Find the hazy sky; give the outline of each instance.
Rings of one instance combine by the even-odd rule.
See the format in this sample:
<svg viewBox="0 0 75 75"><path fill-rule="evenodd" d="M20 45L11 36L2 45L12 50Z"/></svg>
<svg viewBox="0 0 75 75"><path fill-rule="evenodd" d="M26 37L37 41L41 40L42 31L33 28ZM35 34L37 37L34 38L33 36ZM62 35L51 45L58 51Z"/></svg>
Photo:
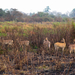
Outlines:
<svg viewBox="0 0 75 75"><path fill-rule="evenodd" d="M35 12L35 13L39 11L45 11L43 10L47 7L45 6L49 6L51 10L51 11L55 11L65 13L69 11L69 12L73 10L75 7L75 0L0 0L0 8L5 9L15 8L19 10L20 11L22 11L26 13Z"/></svg>

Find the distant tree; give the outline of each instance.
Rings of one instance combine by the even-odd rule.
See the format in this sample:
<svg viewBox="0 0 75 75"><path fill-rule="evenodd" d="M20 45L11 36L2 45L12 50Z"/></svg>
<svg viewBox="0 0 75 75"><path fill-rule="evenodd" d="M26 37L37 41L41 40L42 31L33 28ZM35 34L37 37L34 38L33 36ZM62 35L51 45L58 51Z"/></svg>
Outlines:
<svg viewBox="0 0 75 75"><path fill-rule="evenodd" d="M6 14L9 10L10 9L8 9L3 10L5 11Z"/></svg>
<svg viewBox="0 0 75 75"><path fill-rule="evenodd" d="M71 17L75 17L75 8L71 11L70 16Z"/></svg>
<svg viewBox="0 0 75 75"><path fill-rule="evenodd" d="M0 17L4 17L5 13L6 12L2 9L0 9Z"/></svg>
<svg viewBox="0 0 75 75"><path fill-rule="evenodd" d="M44 12L38 12L38 16L41 17L45 16L44 15Z"/></svg>
<svg viewBox="0 0 75 75"><path fill-rule="evenodd" d="M62 13L61 12L57 12L56 16L59 17L61 17Z"/></svg>
<svg viewBox="0 0 75 75"><path fill-rule="evenodd" d="M61 17L63 18L67 18L69 16L65 14L62 14Z"/></svg>
<svg viewBox="0 0 75 75"><path fill-rule="evenodd" d="M50 13L50 17L53 18L56 16L52 13Z"/></svg>
<svg viewBox="0 0 75 75"><path fill-rule="evenodd" d="M49 10L52 10L48 7L50 6L47 6L44 11L45 13L49 13Z"/></svg>
<svg viewBox="0 0 75 75"><path fill-rule="evenodd" d="M6 11L5 18L6 21L12 21L14 19L12 15L11 16L10 11Z"/></svg>
<svg viewBox="0 0 75 75"><path fill-rule="evenodd" d="M56 17L53 19L57 22L62 22L62 18L60 17Z"/></svg>
<svg viewBox="0 0 75 75"><path fill-rule="evenodd" d="M50 12L50 14L57 15L57 11L52 11L54 12Z"/></svg>
<svg viewBox="0 0 75 75"><path fill-rule="evenodd" d="M37 16L39 15L36 14L32 15L32 17L39 17Z"/></svg>
<svg viewBox="0 0 75 75"><path fill-rule="evenodd" d="M36 13L30 13L29 16L31 16L35 14Z"/></svg>
<svg viewBox="0 0 75 75"><path fill-rule="evenodd" d="M43 17L43 21L46 22L46 21L50 21L49 17Z"/></svg>
<svg viewBox="0 0 75 75"><path fill-rule="evenodd" d="M37 13L38 17L49 17L49 13L41 12L39 12Z"/></svg>
<svg viewBox="0 0 75 75"><path fill-rule="evenodd" d="M23 13L22 13L16 9L12 9L11 7L10 12L10 13L13 17L15 21L16 20L19 19L23 17Z"/></svg>
<svg viewBox="0 0 75 75"><path fill-rule="evenodd" d="M2 17L0 17L0 21L3 22L5 19Z"/></svg>

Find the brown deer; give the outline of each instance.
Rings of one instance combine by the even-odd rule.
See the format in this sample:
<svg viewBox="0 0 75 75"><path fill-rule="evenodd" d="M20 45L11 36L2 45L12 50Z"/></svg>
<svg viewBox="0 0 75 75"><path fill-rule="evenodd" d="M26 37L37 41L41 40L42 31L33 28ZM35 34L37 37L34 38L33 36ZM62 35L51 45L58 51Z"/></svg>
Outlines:
<svg viewBox="0 0 75 75"><path fill-rule="evenodd" d="M56 43L54 43L54 46L56 51L57 50L58 51L59 48L62 48L62 51L64 51L64 49L66 47L66 43L64 38L61 40L61 42L56 42ZM61 43L61 42L63 42Z"/></svg>
<svg viewBox="0 0 75 75"><path fill-rule="evenodd" d="M75 43L75 39L74 38L73 43Z"/></svg>
<svg viewBox="0 0 75 75"><path fill-rule="evenodd" d="M18 38L17 37L17 41L19 44L21 48L21 45L23 49L23 44L25 46L29 46L29 41L27 40L22 41Z"/></svg>
<svg viewBox="0 0 75 75"><path fill-rule="evenodd" d="M51 49L50 48L50 44L51 46L50 40L49 42L47 37L46 37L43 42L44 49L45 48Z"/></svg>
<svg viewBox="0 0 75 75"><path fill-rule="evenodd" d="M74 44L70 44L69 46L70 54L74 51L75 54L75 38L73 41Z"/></svg>
<svg viewBox="0 0 75 75"><path fill-rule="evenodd" d="M4 39L0 37L0 42L4 45L8 44L9 45L13 45L13 40L4 40Z"/></svg>
<svg viewBox="0 0 75 75"><path fill-rule="evenodd" d="M13 45L13 40L4 40L4 39L0 37L0 43L2 44L2 48L5 50L4 54L5 56L5 53L9 52L7 50L9 49L6 49L10 46L12 46L13 48L14 43ZM7 48L7 46L8 46L8 47Z"/></svg>

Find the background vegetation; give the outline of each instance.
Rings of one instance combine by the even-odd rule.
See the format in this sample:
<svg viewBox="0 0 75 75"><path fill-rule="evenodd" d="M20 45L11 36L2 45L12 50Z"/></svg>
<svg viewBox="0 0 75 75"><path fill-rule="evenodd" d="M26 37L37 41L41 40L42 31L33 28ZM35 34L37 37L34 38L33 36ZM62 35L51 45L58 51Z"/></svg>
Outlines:
<svg viewBox="0 0 75 75"><path fill-rule="evenodd" d="M23 12L19 11L16 9L11 8L10 10L6 9L4 10L0 8L0 21L11 21L24 22L42 22L40 23L44 22L48 22L46 21L53 22L64 22L72 20L70 19L75 19L75 9L73 9L70 13L62 14L61 12L57 12L55 11L51 12L49 6L47 6L44 10L43 12L31 13L28 14Z"/></svg>
<svg viewBox="0 0 75 75"><path fill-rule="evenodd" d="M6 40L12 39L14 41L12 46L8 45L9 44L3 45L0 39L0 74L4 75L7 74L7 75L11 74L16 75L14 74L23 75L30 75L28 74L37 75L35 74L42 75L44 74L49 75L68 75L75 75L75 54L73 51L71 55L69 52L69 47L68 49L69 44L73 44L73 39L75 39L75 24L74 20L75 10L74 8L71 13L69 15L52 12L49 12L50 8L48 7L46 8L45 8L44 12L39 12L35 14L36 13L30 13L29 15L21 12L16 9L5 10L1 9L0 10L0 38L4 38ZM65 38L66 43L66 47L62 56L62 50L60 49L59 48L58 55L54 48L54 43L59 41L60 42L62 38ZM22 41L27 40L31 41L30 42L30 45L28 47L22 48L16 39L18 38L22 40ZM43 45L43 41L47 36L48 38L48 39L51 43L51 48L49 50L44 48Z"/></svg>
<svg viewBox="0 0 75 75"><path fill-rule="evenodd" d="M27 75L30 74L34 74L32 75L39 74L47 74L45 73L52 74L56 74L58 75L60 73L60 75L61 75L61 73L66 74L73 74L75 73L74 68L75 63L74 62L75 55L74 53L70 54L69 55L69 50L68 48L69 44L73 43L73 39L75 38L75 23L73 21L65 22L42 22L42 24L40 23L29 23L23 22L7 21L5 22L0 22L0 37L4 38L6 40L12 39L14 42L14 44L12 46L6 45L3 47L1 41L0 44L0 74L21 74L19 75L24 74L22 75L27 74ZM58 41L60 42L62 38L65 38L67 46L66 47L63 55L62 57L62 53L61 48L58 52L58 56L57 56L55 51L54 48L54 43ZM30 41L30 45L29 47L25 47L25 49L24 49L21 47L20 46L16 40L18 38L19 38L23 41L24 40L28 40ZM48 50L44 48L43 47L43 41L47 36L48 38L51 43L51 48ZM27 51L27 53L24 52Z"/></svg>
<svg viewBox="0 0 75 75"><path fill-rule="evenodd" d="M33 48L37 48L38 49L42 47L43 41L47 36L48 38L51 43L51 47L54 48L54 43L58 41L61 41L62 38L65 38L67 45L67 49L70 43L73 43L73 40L75 37L74 33L75 35L75 24L73 21L71 22L72 21L68 22L60 22L62 23L58 22L42 22L42 24L40 23L31 23L21 22L9 21L11 22L8 21L6 22L0 22L0 37L3 37L5 39L11 39L15 41L15 45L16 43L16 39L19 38L22 40L29 40L30 42L31 47ZM17 47L16 44L15 46ZM19 47L18 49L20 49Z"/></svg>

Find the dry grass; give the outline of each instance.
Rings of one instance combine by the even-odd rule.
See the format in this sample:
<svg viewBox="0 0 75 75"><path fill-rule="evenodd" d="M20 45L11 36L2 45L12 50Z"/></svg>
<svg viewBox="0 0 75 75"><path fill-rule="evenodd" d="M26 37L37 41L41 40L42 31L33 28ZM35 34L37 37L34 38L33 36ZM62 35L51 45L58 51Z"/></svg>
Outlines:
<svg viewBox="0 0 75 75"><path fill-rule="evenodd" d="M59 25L56 24L58 23L54 23L46 22L48 23L44 22L42 24L40 23L25 23L17 22L19 23L15 22L1 22L0 25L0 37L4 38L6 40L12 39L13 41L13 46L8 46L8 42L3 49L2 44L1 42L0 45L0 62L1 60L0 67L0 73L3 74L16 74L20 75L22 74L26 75L31 74L33 75L38 74L46 74L46 73L50 74L54 74L59 75L57 74L63 75L61 74L65 75L71 73L75 70L74 68L75 64L74 61L75 63L75 57L74 53L70 54L69 51L68 47L71 42L72 44L73 39L75 38L73 30L73 25L69 25L73 23L67 24L69 23L59 23ZM56 53L54 47L54 43L58 41L60 42L62 38L65 38L66 44L66 48L65 48L63 56L61 56L61 48L58 52L58 56L56 56ZM30 43L28 47L26 47L23 49L24 48L19 46L21 45L18 43L16 39L19 38L22 40L20 41L29 40ZM43 42L44 38L45 38L48 37L48 39L51 43L51 48L47 50L48 49L43 48ZM4 66L1 66L2 65ZM46 71L48 72L45 72Z"/></svg>

